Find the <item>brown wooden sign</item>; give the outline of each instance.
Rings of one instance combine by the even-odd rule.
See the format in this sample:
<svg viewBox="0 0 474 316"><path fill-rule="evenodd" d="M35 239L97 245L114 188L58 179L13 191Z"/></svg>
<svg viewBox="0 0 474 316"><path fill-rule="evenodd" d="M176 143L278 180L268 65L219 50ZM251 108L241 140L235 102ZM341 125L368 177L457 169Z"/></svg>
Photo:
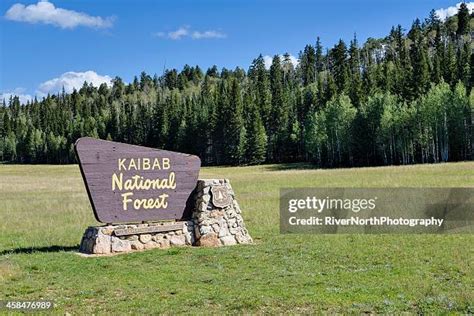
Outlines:
<svg viewBox="0 0 474 316"><path fill-rule="evenodd" d="M196 185L201 162L197 156L162 150L84 137L77 140L75 148L81 171L94 212L96 219L104 223L116 223L184 219L189 216L187 206L192 192Z"/></svg>

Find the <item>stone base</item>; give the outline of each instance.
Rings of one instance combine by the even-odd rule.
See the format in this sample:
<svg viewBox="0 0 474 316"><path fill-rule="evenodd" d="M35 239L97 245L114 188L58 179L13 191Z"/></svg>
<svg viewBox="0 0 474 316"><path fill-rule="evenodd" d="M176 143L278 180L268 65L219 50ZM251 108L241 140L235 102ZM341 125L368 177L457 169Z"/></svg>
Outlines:
<svg viewBox="0 0 474 316"><path fill-rule="evenodd" d="M144 250L158 248L166 249L172 246L185 246L194 244L194 224L192 221L182 222L182 228L178 230L155 232L129 234L117 237L118 231L126 229L135 230L139 230L144 228L165 227L170 223L154 223L134 224L118 225L96 226L88 227L83 235L79 251L88 254L110 254Z"/></svg>
<svg viewBox="0 0 474 316"><path fill-rule="evenodd" d="M192 215L194 223L196 245L200 246L211 247L226 245L247 244L253 242L246 228L241 214L241 210L235 198L236 197L228 179L210 179L208 180L198 180L195 207ZM219 199L215 196L219 194Z"/></svg>
<svg viewBox="0 0 474 316"><path fill-rule="evenodd" d="M247 244L253 242L244 224L240 209L229 181L225 179L212 179L208 180L198 180L196 189L193 193L195 202L191 217L188 221L114 225L98 226L92 226L87 228L82 238L80 248L80 253L103 255L131 252L157 248L164 249L175 246L196 246L213 247L240 244Z"/></svg>

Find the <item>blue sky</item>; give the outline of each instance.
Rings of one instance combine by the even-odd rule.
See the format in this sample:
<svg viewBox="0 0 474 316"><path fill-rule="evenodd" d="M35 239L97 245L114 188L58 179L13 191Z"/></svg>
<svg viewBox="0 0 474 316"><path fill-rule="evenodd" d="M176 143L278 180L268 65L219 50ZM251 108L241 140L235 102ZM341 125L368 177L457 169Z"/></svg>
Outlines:
<svg viewBox="0 0 474 316"><path fill-rule="evenodd" d="M161 74L164 68L181 68L184 64L199 65L204 69L214 64L220 67L234 68L240 66L246 69L256 56L289 53L295 56L308 44L314 44L316 36L320 36L324 47L332 47L340 38L349 41L356 32L360 43L371 37L381 37L387 35L392 25L400 24L407 30L415 18L426 18L431 9L445 9L455 6L458 1L435 0L343 1L244 1L224 0L186 1L76 0L43 2L18 0L2 0L0 4L0 94L4 97L12 93L26 98L56 91L63 86L68 90L81 85L84 79L99 84L119 75L127 83L142 71ZM451 14L452 9L439 14Z"/></svg>

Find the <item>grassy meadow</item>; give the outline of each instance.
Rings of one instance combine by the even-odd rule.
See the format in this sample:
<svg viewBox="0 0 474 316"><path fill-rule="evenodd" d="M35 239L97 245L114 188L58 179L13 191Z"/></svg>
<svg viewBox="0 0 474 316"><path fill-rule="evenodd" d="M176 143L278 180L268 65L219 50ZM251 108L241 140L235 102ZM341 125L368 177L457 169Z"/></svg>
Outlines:
<svg viewBox="0 0 474 316"><path fill-rule="evenodd" d="M255 241L254 245L243 245L214 249L176 248L97 258L84 258L75 253L85 227L96 224L80 174L78 166L0 165L0 300L52 299L55 303L54 313L89 314L223 313L312 313L317 312L396 313L405 311L415 313L474 313L474 235L280 235L279 230L279 187L474 187L474 162L445 164L351 169L319 170L303 164L206 168L201 169L201 178L229 178L236 193L247 227Z"/></svg>

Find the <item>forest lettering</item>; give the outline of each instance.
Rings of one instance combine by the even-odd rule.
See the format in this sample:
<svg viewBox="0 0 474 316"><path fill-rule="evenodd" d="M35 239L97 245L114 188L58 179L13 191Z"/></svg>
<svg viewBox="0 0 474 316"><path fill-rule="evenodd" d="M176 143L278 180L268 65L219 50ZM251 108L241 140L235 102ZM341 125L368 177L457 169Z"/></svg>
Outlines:
<svg viewBox="0 0 474 316"><path fill-rule="evenodd" d="M142 209L158 209L162 208L166 209L168 205L168 194L164 193L151 198L133 198L135 191L140 190L144 191L155 190L176 189L176 183L175 172L171 171L166 178L146 178L137 173L128 177L124 177L123 171L171 170L171 162L169 158L120 158L117 160L119 172L112 175L112 191L126 191L121 194L123 210L127 211L130 204L135 210Z"/></svg>

